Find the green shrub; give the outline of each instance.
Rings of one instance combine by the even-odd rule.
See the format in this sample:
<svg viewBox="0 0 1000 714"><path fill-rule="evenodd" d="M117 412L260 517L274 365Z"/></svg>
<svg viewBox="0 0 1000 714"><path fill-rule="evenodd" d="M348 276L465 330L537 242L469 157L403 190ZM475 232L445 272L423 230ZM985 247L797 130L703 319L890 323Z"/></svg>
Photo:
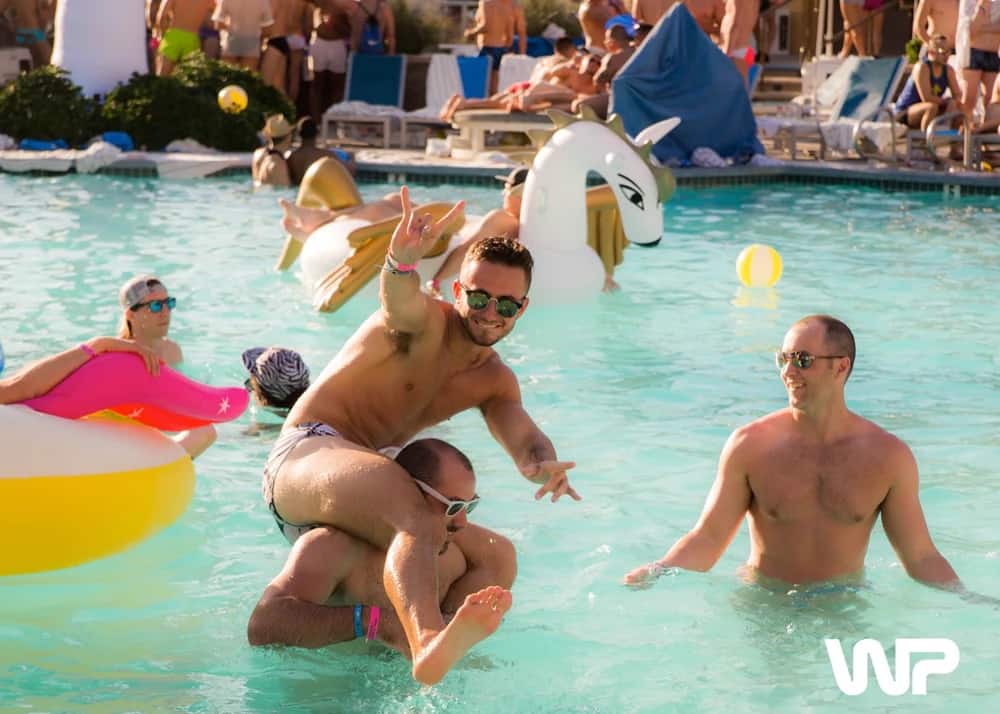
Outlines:
<svg viewBox="0 0 1000 714"><path fill-rule="evenodd" d="M528 36L540 36L549 23L553 23L563 28L570 37L581 37L581 28L576 16L575 6L567 0L522 0Z"/></svg>
<svg viewBox="0 0 1000 714"><path fill-rule="evenodd" d="M266 115L282 113L292 122L295 117L293 106L276 89L265 84L256 73L219 62L198 54L179 64L171 77L135 74L127 84L119 86L109 94L101 111L104 128L129 132L137 146L159 151L174 139L191 138L207 146L226 151L247 151L258 146L257 132L263 127ZM217 92L228 84L238 85L246 91L249 99L247 109L238 114L227 114L217 106Z"/></svg>
<svg viewBox="0 0 1000 714"><path fill-rule="evenodd" d="M18 140L25 138L44 140L62 139L73 146L81 145L99 131L97 120L97 103L83 95L81 88L71 82L66 71L52 66L45 66L21 75L0 92L0 133L5 133Z"/></svg>
<svg viewBox="0 0 1000 714"><path fill-rule="evenodd" d="M396 40L396 51L400 54L418 54L435 48L448 37L454 34L443 16L432 14L420 8L411 8L405 0L391 0L390 5L394 16Z"/></svg>
<svg viewBox="0 0 1000 714"><path fill-rule="evenodd" d="M265 83L258 73L211 59L200 53L196 53L180 63L173 74L183 83L215 103L218 91L228 85L236 85L242 87L247 93L249 100L248 107L238 116L242 117L254 126L255 131L261 129L267 116L279 113L283 114L292 123L297 116L294 106L283 94L273 87Z"/></svg>

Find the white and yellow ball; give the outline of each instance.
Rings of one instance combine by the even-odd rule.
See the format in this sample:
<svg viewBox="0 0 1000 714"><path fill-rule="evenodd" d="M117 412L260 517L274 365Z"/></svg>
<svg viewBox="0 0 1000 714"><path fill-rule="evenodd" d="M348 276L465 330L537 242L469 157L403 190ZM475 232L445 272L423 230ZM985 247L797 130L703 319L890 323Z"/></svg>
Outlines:
<svg viewBox="0 0 1000 714"><path fill-rule="evenodd" d="M235 85L229 85L222 88L217 95L218 106L225 112L235 114L239 113L246 109L248 105L248 95L244 89Z"/></svg>
<svg viewBox="0 0 1000 714"><path fill-rule="evenodd" d="M743 249L736 262L737 276L743 285L749 287L772 287L778 282L782 274L783 266L780 254L773 247L763 244L753 244Z"/></svg>

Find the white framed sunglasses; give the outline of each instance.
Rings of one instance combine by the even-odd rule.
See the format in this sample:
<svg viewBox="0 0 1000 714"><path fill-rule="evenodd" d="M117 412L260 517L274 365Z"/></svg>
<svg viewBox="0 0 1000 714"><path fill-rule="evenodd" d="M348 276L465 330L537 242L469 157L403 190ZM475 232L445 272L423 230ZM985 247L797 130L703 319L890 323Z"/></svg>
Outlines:
<svg viewBox="0 0 1000 714"><path fill-rule="evenodd" d="M469 515L476 507L481 499L478 495L474 495L472 499L468 500L452 499L445 496L421 480L414 479L417 486L426 493L446 506L446 516L450 518L456 516L464 510Z"/></svg>

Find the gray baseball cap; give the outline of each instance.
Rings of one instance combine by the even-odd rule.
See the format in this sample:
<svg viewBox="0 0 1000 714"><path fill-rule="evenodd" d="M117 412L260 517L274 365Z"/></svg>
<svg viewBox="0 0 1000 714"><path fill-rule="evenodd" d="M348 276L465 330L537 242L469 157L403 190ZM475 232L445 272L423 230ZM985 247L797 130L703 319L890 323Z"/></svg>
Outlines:
<svg viewBox="0 0 1000 714"><path fill-rule="evenodd" d="M244 366L255 379L265 393L277 400L283 400L295 393L303 390L310 385L310 373L301 356L293 350L277 347L264 348L257 347L243 351L242 358Z"/></svg>
<svg viewBox="0 0 1000 714"><path fill-rule="evenodd" d="M119 299L120 303L123 308L128 308L141 303L158 287L166 289L166 287L159 278L151 275L140 275L130 279L121 288L119 294Z"/></svg>

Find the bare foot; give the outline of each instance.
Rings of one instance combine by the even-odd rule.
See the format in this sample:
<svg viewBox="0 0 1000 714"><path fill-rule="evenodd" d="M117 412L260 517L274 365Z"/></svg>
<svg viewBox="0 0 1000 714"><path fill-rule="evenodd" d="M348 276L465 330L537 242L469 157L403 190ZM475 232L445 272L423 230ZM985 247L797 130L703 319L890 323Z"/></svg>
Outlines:
<svg viewBox="0 0 1000 714"><path fill-rule="evenodd" d="M512 604L512 595L509 590L496 586L490 586L467 596L451 621L445 628L414 661L413 677L424 684L435 684L477 643L494 633Z"/></svg>
<svg viewBox="0 0 1000 714"><path fill-rule="evenodd" d="M620 285L609 275L605 275L604 284L602 290L604 292L616 292L620 290Z"/></svg>
<svg viewBox="0 0 1000 714"><path fill-rule="evenodd" d="M296 212L297 206L286 199L282 198L278 200L283 213L281 224L285 231L296 240L305 241L308 236L308 232L304 231L299 217Z"/></svg>
<svg viewBox="0 0 1000 714"><path fill-rule="evenodd" d="M461 99L461 95L456 93L451 96L445 103L438 117L443 121L450 122L455 110L455 108Z"/></svg>

